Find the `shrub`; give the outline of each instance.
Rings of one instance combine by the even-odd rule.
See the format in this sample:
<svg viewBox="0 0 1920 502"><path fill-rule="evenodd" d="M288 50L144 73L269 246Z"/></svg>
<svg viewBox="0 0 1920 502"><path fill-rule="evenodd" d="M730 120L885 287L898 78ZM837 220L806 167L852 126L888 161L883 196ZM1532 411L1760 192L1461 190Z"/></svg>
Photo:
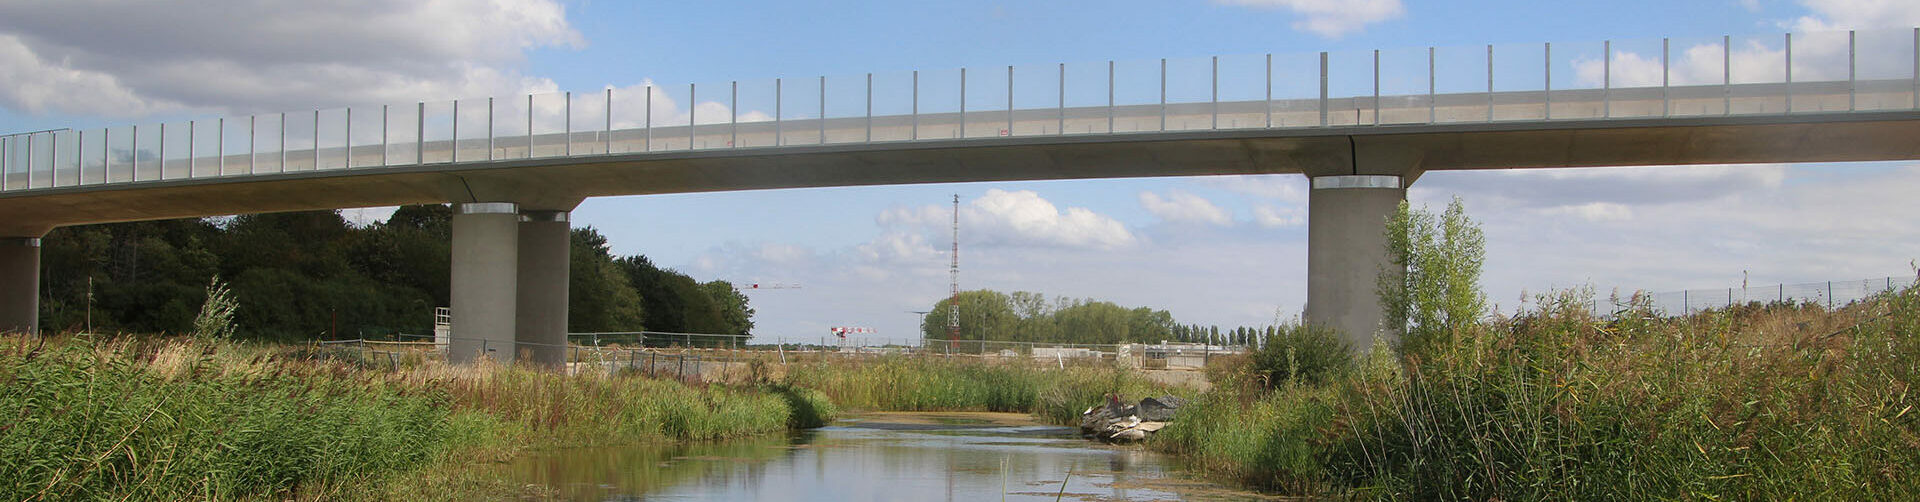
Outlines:
<svg viewBox="0 0 1920 502"><path fill-rule="evenodd" d="M1352 348L1332 329L1314 325L1283 325L1264 340L1259 349L1252 353L1250 371L1270 388L1290 384L1303 384L1316 385L1336 379L1353 367Z"/></svg>

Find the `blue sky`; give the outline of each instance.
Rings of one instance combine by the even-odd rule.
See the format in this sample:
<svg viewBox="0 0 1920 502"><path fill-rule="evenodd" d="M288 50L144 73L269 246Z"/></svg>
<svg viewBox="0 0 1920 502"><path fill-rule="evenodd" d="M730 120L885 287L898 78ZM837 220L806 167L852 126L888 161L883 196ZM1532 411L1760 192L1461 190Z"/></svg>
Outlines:
<svg viewBox="0 0 1920 502"><path fill-rule="evenodd" d="M1920 4L1899 1L1745 0L1566 2L1511 1L1295 0L979 2L642 2L519 0L395 3L319 0L178 6L98 0L0 3L0 131L85 127L352 105L675 83L846 75L875 72L1249 54L1658 39L1716 40L1721 34L1770 36L1790 30L1920 26ZM831 326L871 326L883 337L914 337L918 311L946 294L948 197L963 196L963 287L1034 291L1170 309L1180 321L1226 325L1262 323L1297 313L1305 296L1305 178L1273 176L864 187L589 199L575 213L576 224L596 227L624 254L642 253L702 279L800 283L803 289L753 292L762 336L814 339ZM1511 309L1526 292L1591 284L1600 290L1701 288L1910 274L1920 234L1910 220L1920 206L1907 194L1920 184L1920 166L1901 162L1858 165L1779 165L1430 173L1413 186L1412 201L1435 206L1461 196L1490 237L1485 287L1493 301ZM362 221L382 218L384 209L348 211Z"/></svg>

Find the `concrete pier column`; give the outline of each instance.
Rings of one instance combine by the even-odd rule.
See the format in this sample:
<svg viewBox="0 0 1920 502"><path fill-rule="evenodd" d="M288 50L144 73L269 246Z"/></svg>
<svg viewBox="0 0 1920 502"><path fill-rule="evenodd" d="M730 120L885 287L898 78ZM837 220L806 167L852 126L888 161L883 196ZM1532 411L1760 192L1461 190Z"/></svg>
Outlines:
<svg viewBox="0 0 1920 502"><path fill-rule="evenodd" d="M564 367L566 360L566 334L568 325L570 224L569 211L531 210L521 212L518 242L518 284L516 341L521 342L519 355L522 361L553 368Z"/></svg>
<svg viewBox="0 0 1920 502"><path fill-rule="evenodd" d="M15 238L0 238L0 332L38 333L38 309L41 247L39 238Z"/></svg>
<svg viewBox="0 0 1920 502"><path fill-rule="evenodd" d="M519 256L520 215L516 204L504 202L455 203L452 219L451 268L451 329L453 338L449 343L449 360L455 363L469 363L484 355L499 361L507 361L515 352Z"/></svg>
<svg viewBox="0 0 1920 502"><path fill-rule="evenodd" d="M1383 311L1376 292L1379 274L1392 264L1386 247L1385 222L1407 195L1402 176L1387 175L1331 175L1310 178L1308 261L1308 302L1304 313L1306 322L1338 329L1354 350L1364 350L1371 345L1374 333L1382 331Z"/></svg>

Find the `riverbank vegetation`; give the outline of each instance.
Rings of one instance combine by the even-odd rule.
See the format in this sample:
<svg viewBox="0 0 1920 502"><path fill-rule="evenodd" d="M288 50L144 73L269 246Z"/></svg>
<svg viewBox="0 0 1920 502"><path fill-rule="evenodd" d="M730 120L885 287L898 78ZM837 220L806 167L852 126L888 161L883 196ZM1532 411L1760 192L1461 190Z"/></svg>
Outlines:
<svg viewBox="0 0 1920 502"><path fill-rule="evenodd" d="M261 498L403 498L406 493L499 493L516 489L470 473L466 467L530 448L707 440L774 433L826 421L835 408L819 392L782 386L692 386L673 381L613 375L571 375L486 364L459 368L428 362L393 370L366 367L305 346L257 345L203 339L70 336L50 339L19 337L0 338L0 415L9 419L0 429L0 500L127 498L151 500ZM400 473L411 476L406 483L384 483Z"/></svg>
<svg viewBox="0 0 1920 502"><path fill-rule="evenodd" d="M972 358L953 359L937 357L894 357L871 361L807 363L789 366L784 382L793 387L817 390L841 408L877 411L989 411L1030 413L1040 420L1059 425L1076 424L1085 408L1104 402L1103 395L1113 393L1134 399L1172 394L1190 398L1196 390L1152 382L1137 371L1104 364L1070 366L1058 369L1038 367L1025 360L991 361Z"/></svg>
<svg viewBox="0 0 1920 502"><path fill-rule="evenodd" d="M1920 289L1907 289L1832 310L1814 304L1751 304L1677 317L1657 311L1645 297L1609 298L1603 311L1590 290L1551 292L1513 316L1489 316L1479 309L1477 245L1450 248L1471 226L1454 205L1442 218L1410 219L1403 209L1396 224L1412 236L1398 243L1402 260L1409 273L1383 277L1389 316L1406 333L1401 344L1377 341L1359 357L1318 348L1341 343L1330 332L1290 326L1250 358L1215 369L1215 391L1188 407L1155 440L1155 448L1187 456L1205 471L1289 494L1343 498L1517 500L1742 499L1881 500L1903 498L1920 489L1920 381Z"/></svg>

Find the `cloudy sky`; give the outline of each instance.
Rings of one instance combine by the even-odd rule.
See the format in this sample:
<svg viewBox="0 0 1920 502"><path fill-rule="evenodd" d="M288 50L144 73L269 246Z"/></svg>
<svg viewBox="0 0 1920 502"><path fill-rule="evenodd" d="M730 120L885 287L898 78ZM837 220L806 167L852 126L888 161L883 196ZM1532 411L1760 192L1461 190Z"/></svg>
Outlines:
<svg viewBox="0 0 1920 502"><path fill-rule="evenodd" d="M0 0L0 132L90 127L341 106L638 86L651 82L705 82L905 70L1224 55L1639 39L1716 40L1724 34L1772 37L1783 31L1920 27L1920 3L1894 0L1628 0L1601 2L1350 0L1206 0L1014 2L634 2L525 0L140 2ZM752 292L762 336L821 337L829 326L867 326L881 337L914 337L920 311L945 295L950 196L961 196L963 288L1031 291L1169 309L1183 322L1229 325L1266 323L1298 312L1305 297L1305 179L1296 175L865 187L593 199L575 211L575 222L600 229L621 254L644 254L698 278L802 285L800 289ZM1524 293L1592 284L1598 291L1666 290L1907 275L1920 254L1920 162L1714 166L1429 173L1412 187L1413 202L1438 207L1457 195L1484 225L1489 243L1485 286L1493 301L1511 310ZM1676 41L1676 81L1717 79L1689 73L1690 62L1714 57ZM1657 78L1621 56L1616 79ZM1578 78L1593 78L1592 60L1568 59ZM1767 47L1746 45L1739 57L1767 58ZM348 212L363 220L384 217L374 209Z"/></svg>

